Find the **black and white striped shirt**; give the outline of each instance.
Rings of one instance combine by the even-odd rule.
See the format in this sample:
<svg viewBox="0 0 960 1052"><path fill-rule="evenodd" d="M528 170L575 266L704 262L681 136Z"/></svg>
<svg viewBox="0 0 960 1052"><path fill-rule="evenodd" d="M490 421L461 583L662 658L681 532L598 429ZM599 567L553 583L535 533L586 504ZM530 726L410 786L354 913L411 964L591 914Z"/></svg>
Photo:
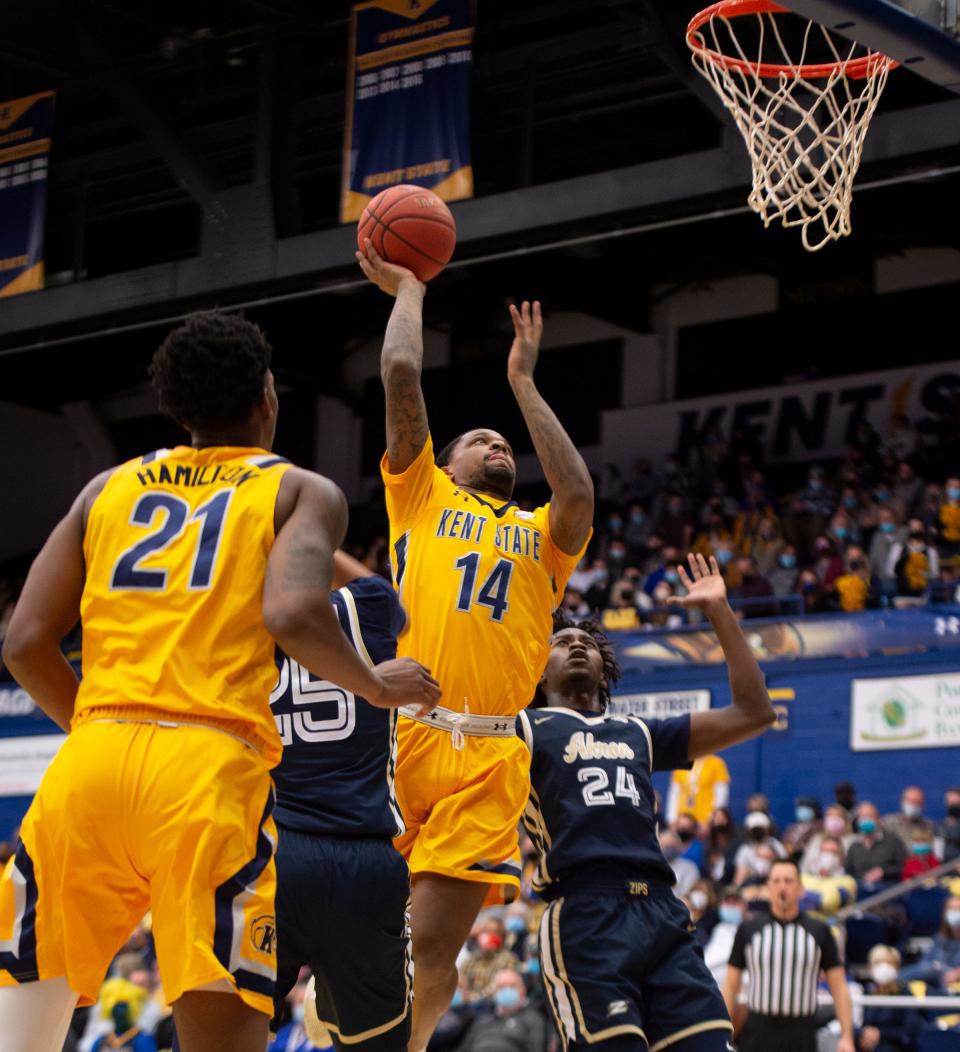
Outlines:
<svg viewBox="0 0 960 1052"><path fill-rule="evenodd" d="M744 922L737 931L731 953L729 964L746 972L750 975L748 1002L750 1013L767 1016L798 1017L813 1016L817 1009L817 988L821 970L826 971L840 964L836 941L825 923L801 913L789 922L780 921L771 914L762 914Z"/></svg>

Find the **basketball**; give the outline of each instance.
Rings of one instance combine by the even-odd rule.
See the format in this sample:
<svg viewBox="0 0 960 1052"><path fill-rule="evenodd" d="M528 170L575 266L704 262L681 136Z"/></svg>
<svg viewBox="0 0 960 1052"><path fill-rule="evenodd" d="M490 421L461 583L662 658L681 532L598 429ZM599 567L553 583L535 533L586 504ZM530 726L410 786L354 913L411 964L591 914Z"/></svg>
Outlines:
<svg viewBox="0 0 960 1052"><path fill-rule="evenodd" d="M456 225L449 208L438 196L428 189L413 185L398 185L384 190L368 203L358 223L358 247L363 252L365 239L369 238L378 254L387 261L408 268L423 282L431 281L451 259L456 243Z"/></svg>

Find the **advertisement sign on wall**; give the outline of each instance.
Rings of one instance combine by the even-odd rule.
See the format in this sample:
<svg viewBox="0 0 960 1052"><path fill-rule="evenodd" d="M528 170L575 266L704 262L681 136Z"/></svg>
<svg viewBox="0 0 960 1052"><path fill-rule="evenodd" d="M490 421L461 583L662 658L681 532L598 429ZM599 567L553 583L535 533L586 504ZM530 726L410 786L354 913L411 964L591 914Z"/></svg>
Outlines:
<svg viewBox="0 0 960 1052"><path fill-rule="evenodd" d="M853 681L851 695L851 728L850 747L855 751L950 747L960 746L960 672L935 675L905 676L894 679L858 679Z"/></svg>
<svg viewBox="0 0 960 1052"><path fill-rule="evenodd" d="M607 712L612 715L635 715L646 718L670 718L695 712L709 710L711 702L711 692L705 689L694 690L648 693L638 693L624 694L612 697Z"/></svg>

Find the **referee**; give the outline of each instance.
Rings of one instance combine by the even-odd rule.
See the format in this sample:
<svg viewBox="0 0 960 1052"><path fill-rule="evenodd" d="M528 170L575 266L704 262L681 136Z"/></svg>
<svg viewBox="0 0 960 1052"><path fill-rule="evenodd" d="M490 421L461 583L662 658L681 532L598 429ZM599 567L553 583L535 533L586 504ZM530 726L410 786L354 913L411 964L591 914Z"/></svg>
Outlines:
<svg viewBox="0 0 960 1052"><path fill-rule="evenodd" d="M724 986L724 997L730 1017L734 1020L744 969L749 973L748 1014L737 1044L738 1052L816 1052L817 989L821 970L829 986L842 1034L836 1052L854 1052L851 1003L835 940L826 924L801 913L798 906L802 891L799 869L793 860L774 860L767 882L771 912L743 921L735 936Z"/></svg>

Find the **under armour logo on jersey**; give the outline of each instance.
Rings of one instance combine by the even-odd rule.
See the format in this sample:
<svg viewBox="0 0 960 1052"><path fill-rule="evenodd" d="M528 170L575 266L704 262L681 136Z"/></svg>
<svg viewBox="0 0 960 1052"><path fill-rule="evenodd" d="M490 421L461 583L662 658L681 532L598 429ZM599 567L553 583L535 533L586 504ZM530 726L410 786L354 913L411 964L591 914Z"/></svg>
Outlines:
<svg viewBox="0 0 960 1052"><path fill-rule="evenodd" d="M274 915L263 915L251 921L251 941L255 949L264 954L273 956L276 951L276 923Z"/></svg>
<svg viewBox="0 0 960 1052"><path fill-rule="evenodd" d="M609 1002L607 1013L608 1017L611 1017L624 1014L629 1011L629 1006L627 1001L623 1000Z"/></svg>
<svg viewBox="0 0 960 1052"><path fill-rule="evenodd" d="M510 722L497 722L493 724L493 729L496 731L504 731L510 728Z"/></svg>

